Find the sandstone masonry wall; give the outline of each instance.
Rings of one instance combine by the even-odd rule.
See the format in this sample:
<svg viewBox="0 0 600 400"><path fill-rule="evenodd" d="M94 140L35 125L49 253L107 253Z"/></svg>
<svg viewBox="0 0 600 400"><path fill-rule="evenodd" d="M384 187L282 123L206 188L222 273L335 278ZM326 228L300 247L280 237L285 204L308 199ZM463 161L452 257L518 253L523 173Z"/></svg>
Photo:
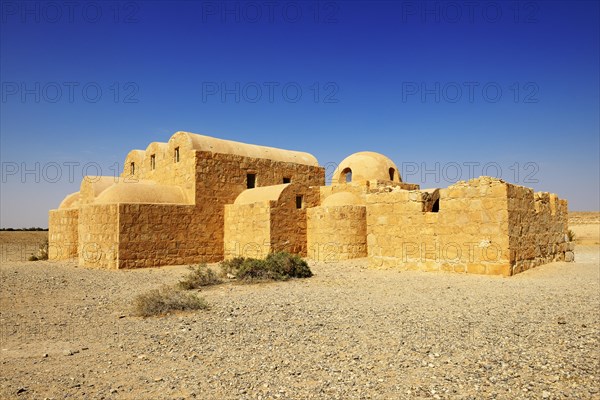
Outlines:
<svg viewBox="0 0 600 400"><path fill-rule="evenodd" d="M514 185L508 185L509 229L510 259L514 274L539 265L554 261L573 260L574 244L569 242L567 238L568 226L568 208L567 201L558 199L557 195L544 192L534 193L532 189Z"/></svg>
<svg viewBox="0 0 600 400"><path fill-rule="evenodd" d="M78 257L80 266L114 269L118 269L119 227L119 206L116 204L100 205L90 204L80 208L79 214L78 237Z"/></svg>
<svg viewBox="0 0 600 400"><path fill-rule="evenodd" d="M225 259L230 259L236 257L241 257L264 258L271 250L270 232L271 220L271 208L269 204L265 203L252 203L254 204L234 205L225 205Z"/></svg>
<svg viewBox="0 0 600 400"><path fill-rule="evenodd" d="M509 262L508 243L508 215L505 183L485 177L468 182L461 182L439 191L440 198L439 212L428 211L430 193L422 191L394 191L387 193L374 193L367 196L367 236L369 265L374 268L390 268L452 271L473 273L510 275L511 271Z"/></svg>
<svg viewBox="0 0 600 400"><path fill-rule="evenodd" d="M307 210L307 237L308 255L311 259L328 262L358 258L367 257L367 227L366 206L348 205L346 206L338 206L316 207Z"/></svg>
<svg viewBox="0 0 600 400"><path fill-rule="evenodd" d="M48 253L49 259L58 260L73 258L77 257L78 245L78 223L79 211L76 207L72 209L63 209L51 210L49 213L49 234L48 239L49 245L49 249Z"/></svg>

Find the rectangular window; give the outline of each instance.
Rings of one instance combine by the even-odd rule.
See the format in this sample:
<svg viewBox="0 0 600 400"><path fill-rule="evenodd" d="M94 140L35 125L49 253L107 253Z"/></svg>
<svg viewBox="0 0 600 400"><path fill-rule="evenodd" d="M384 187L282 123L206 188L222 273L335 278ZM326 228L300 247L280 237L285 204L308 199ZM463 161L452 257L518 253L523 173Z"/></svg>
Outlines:
<svg viewBox="0 0 600 400"><path fill-rule="evenodd" d="M284 176L283 181L284 184L291 183L291 178L289 177L285 177Z"/></svg>
<svg viewBox="0 0 600 400"><path fill-rule="evenodd" d="M176 149L175 147L174 154L174 162L179 162L180 158L179 147L177 147Z"/></svg>
<svg viewBox="0 0 600 400"><path fill-rule="evenodd" d="M135 174L135 164L136 163L132 162L130 164L130 174L133 175Z"/></svg>
<svg viewBox="0 0 600 400"><path fill-rule="evenodd" d="M248 189L255 188L256 186L256 174L247 174L247 187Z"/></svg>
<svg viewBox="0 0 600 400"><path fill-rule="evenodd" d="M296 198L296 208L298 209L302 209L303 207L303 196L299 195L297 195Z"/></svg>
<svg viewBox="0 0 600 400"><path fill-rule="evenodd" d="M156 163L155 154L152 154L150 158L150 162L151 170L155 170L156 166Z"/></svg>

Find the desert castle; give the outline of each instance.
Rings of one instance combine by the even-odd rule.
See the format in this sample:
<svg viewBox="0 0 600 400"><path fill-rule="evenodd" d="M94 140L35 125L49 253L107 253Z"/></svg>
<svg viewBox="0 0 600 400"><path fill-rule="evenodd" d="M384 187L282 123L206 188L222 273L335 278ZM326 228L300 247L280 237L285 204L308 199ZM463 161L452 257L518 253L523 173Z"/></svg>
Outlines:
<svg viewBox="0 0 600 400"><path fill-rule="evenodd" d="M403 182L396 166L390 159L378 153L362 152L351 155L340 163L329 186L325 186L325 169L319 165L315 157L307 153L246 144L178 131L165 143L153 142L144 150L133 150L127 155L121 177L85 177L78 192L68 195L57 209L49 211L49 235L50 257L54 259L78 258L81 266L112 268L133 268L218 261L238 256L263 257L272 251L289 251L311 259L330 261L367 257L370 267L449 271L508 276L547 262L573 259L573 245L567 239L567 202L552 194L541 192L488 177L459 182L446 188L420 190L418 185Z"/></svg>

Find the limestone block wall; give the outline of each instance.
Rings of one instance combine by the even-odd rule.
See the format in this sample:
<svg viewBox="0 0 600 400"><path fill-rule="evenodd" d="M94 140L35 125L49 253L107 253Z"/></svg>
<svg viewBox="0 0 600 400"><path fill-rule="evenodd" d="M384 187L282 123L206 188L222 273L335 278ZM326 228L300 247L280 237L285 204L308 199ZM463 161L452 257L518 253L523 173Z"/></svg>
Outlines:
<svg viewBox="0 0 600 400"><path fill-rule="evenodd" d="M428 209L431 193L426 191L394 191L387 193L375 193L367 195L367 235L369 266L376 268L398 268L402 269L437 270L486 274L510 275L511 271L509 260L507 190L507 185L499 180L482 177L468 182L461 182L439 191L439 212L432 212Z"/></svg>
<svg viewBox="0 0 600 400"><path fill-rule="evenodd" d="M355 195L366 202L366 196L370 193L377 193L390 192L394 190L419 190L419 185L402 182L397 182L377 180L368 180L370 181L355 182L325 186L321 186L320 191L320 201L321 203L327 199L331 195L342 192L348 192Z"/></svg>
<svg viewBox="0 0 600 400"><path fill-rule="evenodd" d="M215 248L215 252L222 255L218 258L210 261L219 261L225 252L224 241L225 230L224 205L233 203L240 193L247 189L247 173L256 174L256 186L260 187L283 184L283 177L290 178L292 183L307 187L312 185L317 186L324 184L324 168L270 160L249 158L236 155L205 152L197 152L196 209L199 217L207 228L207 233L219 240L200 239L207 245ZM240 250L244 250L244 245L240 245ZM234 250L228 249L228 254ZM252 243L257 241L252 239Z"/></svg>
<svg viewBox="0 0 600 400"><path fill-rule="evenodd" d="M225 205L225 229L224 233L225 251L224 259L230 259L236 257L241 257L264 258L271 250L271 204L259 202L257 203L238 205Z"/></svg>
<svg viewBox="0 0 600 400"><path fill-rule="evenodd" d="M268 193L277 196L276 200L257 198L248 204L237 201L233 204L225 206L224 228L225 248L225 258L231 258L239 256L261 258L265 257L269 252L285 251L303 256L307 255L306 210L318 204L318 189L294 183L286 185L280 185L271 189Z"/></svg>
<svg viewBox="0 0 600 400"><path fill-rule="evenodd" d="M366 207L358 205L344 205L340 206L313 207L307 210L307 237L308 255L311 259L328 262L358 258L367 256L367 228Z"/></svg>
<svg viewBox="0 0 600 400"><path fill-rule="evenodd" d="M49 236L48 234L49 250L48 255L51 260L59 260L73 258L77 257L78 245L78 223L79 211L77 207L70 209L63 209L51 210L49 213Z"/></svg>
<svg viewBox="0 0 600 400"><path fill-rule="evenodd" d="M573 261L574 244L568 242L567 236L568 226L568 208L567 201L559 199L557 195L544 192L534 193L532 189L514 185L508 185L509 226L510 258L514 274L548 262L565 260L566 253L568 261Z"/></svg>
<svg viewBox="0 0 600 400"><path fill-rule="evenodd" d="M104 204L100 205L90 204L81 207L79 211L78 238L78 257L80 266L114 269L118 269L119 229L119 204Z"/></svg>
<svg viewBox="0 0 600 400"><path fill-rule="evenodd" d="M207 247L197 239L205 236L206 226L194 215L195 207L188 205L154 204L118 204L119 219L118 223L119 235L118 268L129 268L152 267L157 266L196 263L221 257L221 254L212 254L212 247ZM218 240L213 236L212 240Z"/></svg>
<svg viewBox="0 0 600 400"><path fill-rule="evenodd" d="M311 188L302 184L290 184L282 193L278 201L271 205L270 209L271 217L271 251L284 251L303 256L307 256L308 252L307 241L307 210L317 205L319 200L318 188ZM302 196L300 208L297 207L296 196Z"/></svg>

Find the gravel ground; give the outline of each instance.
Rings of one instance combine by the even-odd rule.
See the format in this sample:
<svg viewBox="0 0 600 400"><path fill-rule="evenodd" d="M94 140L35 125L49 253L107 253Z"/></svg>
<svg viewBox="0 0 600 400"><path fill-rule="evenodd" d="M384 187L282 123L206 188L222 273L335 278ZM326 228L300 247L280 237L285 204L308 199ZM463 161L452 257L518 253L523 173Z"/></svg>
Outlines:
<svg viewBox="0 0 600 400"><path fill-rule="evenodd" d="M486 398L511 399L600 399L600 283L598 246L579 247L575 263L552 263L509 278L457 274L366 270L365 260L334 263L310 263L315 276L310 279L252 285L228 284L201 290L212 308L208 310L144 319L131 316L131 299L138 293L176 281L186 272L185 267L119 271L81 269L72 262L4 262L0 271L1 348L0 399L88 398L101 399L408 399L431 398L481 399Z"/></svg>

